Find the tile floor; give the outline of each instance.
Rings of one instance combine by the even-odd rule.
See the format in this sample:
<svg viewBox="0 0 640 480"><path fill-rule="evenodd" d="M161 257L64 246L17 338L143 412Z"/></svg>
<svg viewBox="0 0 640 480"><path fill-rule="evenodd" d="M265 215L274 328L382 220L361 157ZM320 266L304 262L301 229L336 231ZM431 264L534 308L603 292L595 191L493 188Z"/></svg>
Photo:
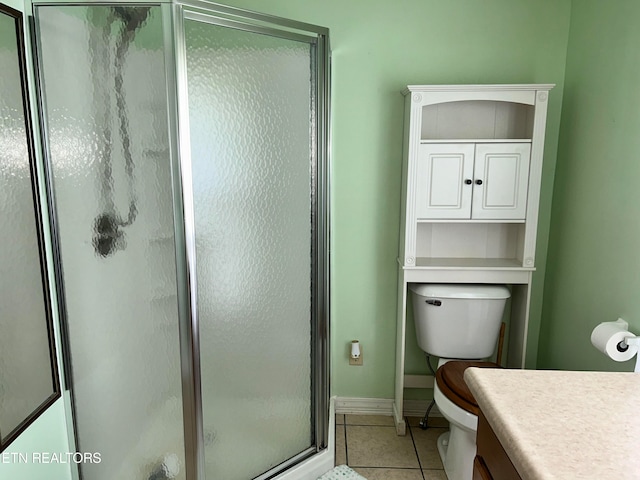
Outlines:
<svg viewBox="0 0 640 480"><path fill-rule="evenodd" d="M416 417L408 417L407 435L403 437L396 435L394 423L392 417L369 415L336 415L336 465L346 464L369 480L447 480L437 449L436 440L440 434L446 431L448 425L445 419L436 417L429 420L430 428L426 431L421 429L418 424L420 419Z"/></svg>

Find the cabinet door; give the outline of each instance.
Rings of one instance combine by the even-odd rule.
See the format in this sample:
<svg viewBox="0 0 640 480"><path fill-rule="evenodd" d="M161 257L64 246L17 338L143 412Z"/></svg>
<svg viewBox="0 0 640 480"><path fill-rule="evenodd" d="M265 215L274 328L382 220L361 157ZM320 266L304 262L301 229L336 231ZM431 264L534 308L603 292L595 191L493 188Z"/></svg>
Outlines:
<svg viewBox="0 0 640 480"><path fill-rule="evenodd" d="M516 220L525 219L528 188L528 180L531 145L527 143L506 143L502 144L476 144L474 175L473 203L471 219L495 219Z"/></svg>
<svg viewBox="0 0 640 480"><path fill-rule="evenodd" d="M416 218L421 219L469 219L471 212L474 144L421 144L419 150L416 183Z"/></svg>

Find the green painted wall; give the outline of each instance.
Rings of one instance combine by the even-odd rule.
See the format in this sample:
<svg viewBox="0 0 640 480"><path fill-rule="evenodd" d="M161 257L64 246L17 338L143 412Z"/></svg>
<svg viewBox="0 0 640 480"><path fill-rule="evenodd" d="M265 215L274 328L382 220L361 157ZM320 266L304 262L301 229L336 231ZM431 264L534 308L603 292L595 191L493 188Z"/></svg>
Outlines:
<svg viewBox="0 0 640 480"><path fill-rule="evenodd" d="M23 0L4 0L1 2L12 8L20 11L24 11L23 2Z"/></svg>
<svg viewBox="0 0 640 480"><path fill-rule="evenodd" d="M590 343L591 330L599 323L622 317L630 323L630 330L640 333L640 217L637 212L640 201L640 134L640 48L640 3L635 0L619 0L608 2L597 0L573 1L566 73L566 80L556 178L549 258L539 356L539 367L578 370L633 370L633 362L615 363L594 349Z"/></svg>
<svg viewBox="0 0 640 480"><path fill-rule="evenodd" d="M348 0L226 0L228 4L324 26L330 28L333 57L332 94L332 303L333 393L340 396L389 398L393 397L396 319L396 286L401 174L403 99L400 92L407 84L470 83L557 83L550 99L538 246L538 267L533 294L528 365L535 367L551 197L559 127L570 9L570 0ZM359 339L363 345L364 367L348 367L348 345L352 339ZM408 367L426 373L420 350L409 338Z"/></svg>

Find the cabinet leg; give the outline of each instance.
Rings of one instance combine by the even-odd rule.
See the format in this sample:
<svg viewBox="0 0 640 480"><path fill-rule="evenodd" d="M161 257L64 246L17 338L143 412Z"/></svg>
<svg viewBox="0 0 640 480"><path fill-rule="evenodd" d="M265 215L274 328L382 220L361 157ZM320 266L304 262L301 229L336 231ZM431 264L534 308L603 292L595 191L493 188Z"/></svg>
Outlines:
<svg viewBox="0 0 640 480"><path fill-rule="evenodd" d="M404 417L400 416L397 407L395 403L394 402L393 409L395 426L396 428L396 432L398 436L405 436L406 434L406 423L404 419Z"/></svg>

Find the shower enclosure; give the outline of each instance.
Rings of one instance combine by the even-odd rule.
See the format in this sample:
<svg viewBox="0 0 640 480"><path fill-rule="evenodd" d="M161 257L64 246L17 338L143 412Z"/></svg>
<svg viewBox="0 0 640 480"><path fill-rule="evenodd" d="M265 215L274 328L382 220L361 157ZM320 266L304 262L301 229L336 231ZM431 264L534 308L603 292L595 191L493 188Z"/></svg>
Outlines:
<svg viewBox="0 0 640 480"><path fill-rule="evenodd" d="M323 28L200 1L169 3L33 3L36 56L58 289L64 344L66 389L70 389L75 451L101 453L101 463L81 463L77 475L86 480L136 479L236 480L273 478L326 450L328 433L328 162L328 31Z"/></svg>

